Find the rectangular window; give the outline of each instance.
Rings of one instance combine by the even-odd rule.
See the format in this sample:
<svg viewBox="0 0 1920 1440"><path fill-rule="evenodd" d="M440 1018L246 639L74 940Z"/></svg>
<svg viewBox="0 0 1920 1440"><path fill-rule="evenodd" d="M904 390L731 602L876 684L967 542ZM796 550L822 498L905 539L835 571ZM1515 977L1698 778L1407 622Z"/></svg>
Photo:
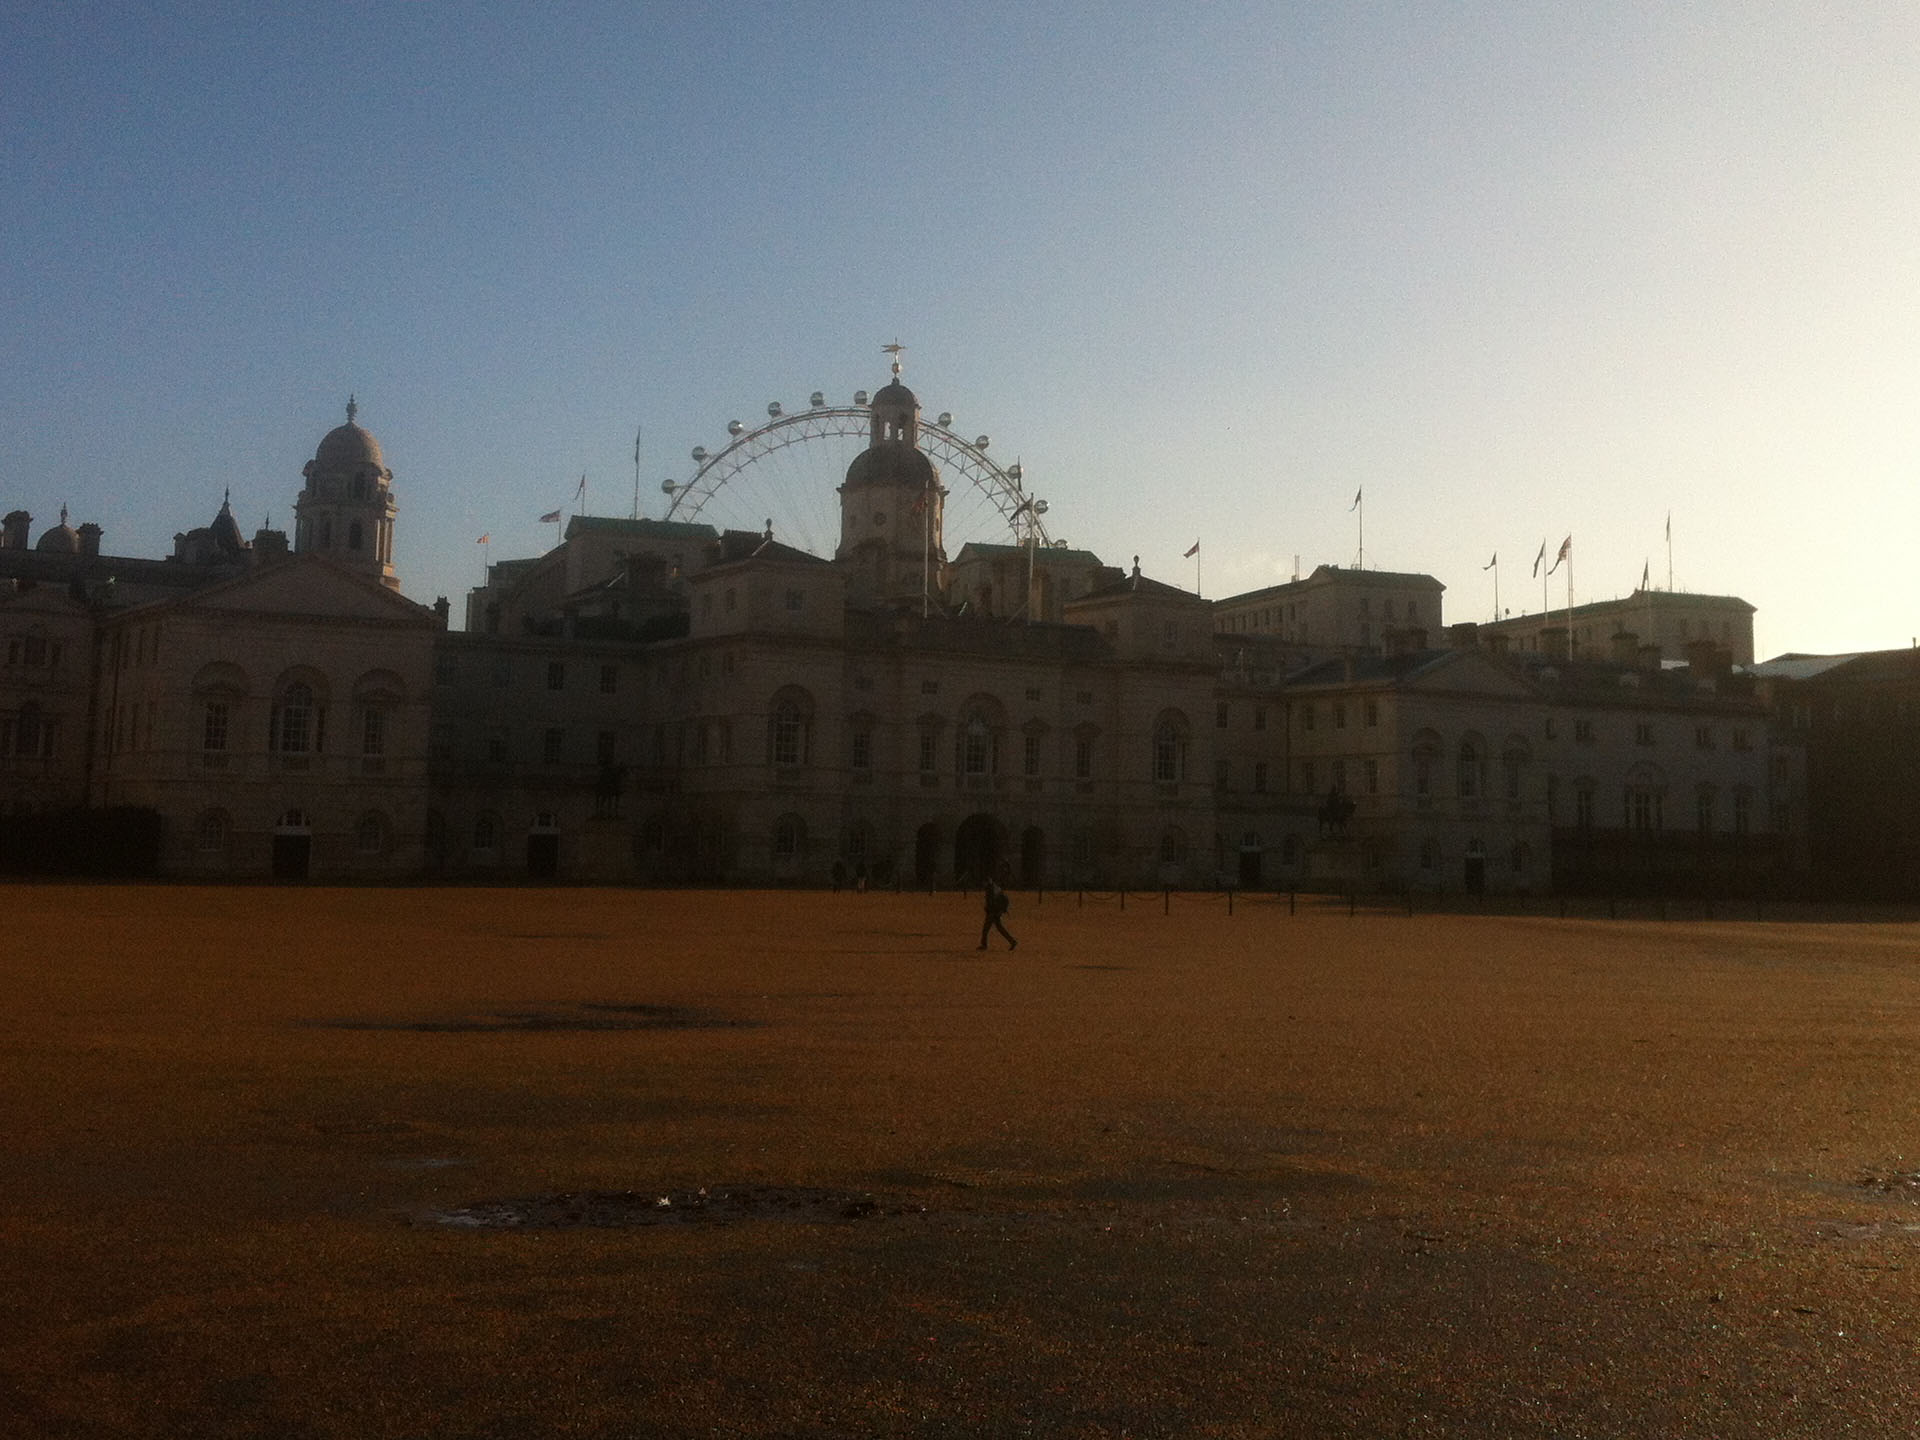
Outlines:
<svg viewBox="0 0 1920 1440"><path fill-rule="evenodd" d="M849 764L851 768L857 771L865 771L871 768L871 732L863 727L851 732Z"/></svg>
<svg viewBox="0 0 1920 1440"><path fill-rule="evenodd" d="M601 694L611 695L617 693L619 672L617 664L605 664L600 667L599 682L599 690Z"/></svg>
<svg viewBox="0 0 1920 1440"><path fill-rule="evenodd" d="M923 679L920 686L920 693L924 695L935 695L939 693L940 685L938 679Z"/></svg>
<svg viewBox="0 0 1920 1440"><path fill-rule="evenodd" d="M1093 740L1088 737L1076 738L1075 749L1075 777L1082 780L1091 778L1093 763Z"/></svg>
<svg viewBox="0 0 1920 1440"><path fill-rule="evenodd" d="M1215 788L1222 791L1228 790L1230 781L1230 760L1220 757L1216 760L1215 773Z"/></svg>
<svg viewBox="0 0 1920 1440"><path fill-rule="evenodd" d="M937 768L937 747L935 734L930 731L922 731L919 736L919 769L923 775L933 773Z"/></svg>
<svg viewBox="0 0 1920 1440"><path fill-rule="evenodd" d="M1083 706L1087 706L1093 704L1093 692L1089 690L1083 690L1076 693L1076 703Z"/></svg>
<svg viewBox="0 0 1920 1440"><path fill-rule="evenodd" d="M1592 829L1594 820L1593 790L1587 786L1582 786L1576 790L1576 808L1575 823L1582 830Z"/></svg>
<svg viewBox="0 0 1920 1440"><path fill-rule="evenodd" d="M1635 728L1635 744L1642 746L1651 746L1655 745L1654 728L1650 722L1637 722Z"/></svg>
<svg viewBox="0 0 1920 1440"><path fill-rule="evenodd" d="M1268 763L1263 761L1259 761L1254 764L1253 777L1253 791L1257 794L1263 794L1267 792L1268 786Z"/></svg>
<svg viewBox="0 0 1920 1440"><path fill-rule="evenodd" d="M1314 761L1302 761L1299 768L1300 788L1303 793L1312 794L1316 789L1316 778Z"/></svg>
<svg viewBox="0 0 1920 1440"><path fill-rule="evenodd" d="M1751 749L1751 743L1748 730L1743 727L1736 727L1732 733L1732 748L1738 751L1746 751Z"/></svg>
<svg viewBox="0 0 1920 1440"><path fill-rule="evenodd" d="M1744 791L1735 792L1733 804L1733 824L1734 834L1743 835L1749 833L1751 821L1751 794Z"/></svg>
<svg viewBox="0 0 1920 1440"><path fill-rule="evenodd" d="M1368 759L1365 763L1365 779L1366 791L1369 795L1378 794L1378 760Z"/></svg>
<svg viewBox="0 0 1920 1440"><path fill-rule="evenodd" d="M1029 702L1039 702L1042 698L1042 692L1040 688L1036 687L1028 687L1025 691L1025 699Z"/></svg>
<svg viewBox="0 0 1920 1440"><path fill-rule="evenodd" d="M561 764L564 742L564 730L560 728L549 728L544 731L543 740L543 763L550 766Z"/></svg>
<svg viewBox="0 0 1920 1440"><path fill-rule="evenodd" d="M1260 731L1266 729L1266 710L1264 706L1255 706L1253 713L1253 730Z"/></svg>
<svg viewBox="0 0 1920 1440"><path fill-rule="evenodd" d="M1589 719L1576 719L1574 725L1574 738L1577 743L1593 744L1595 740L1593 722Z"/></svg>
<svg viewBox="0 0 1920 1440"><path fill-rule="evenodd" d="M551 691L562 691L565 687L565 663L561 661L549 661L547 668L547 689Z"/></svg>
<svg viewBox="0 0 1920 1440"><path fill-rule="evenodd" d="M1696 747L1705 750L1714 749L1714 741L1712 727L1706 725L1696 726Z"/></svg>
<svg viewBox="0 0 1920 1440"><path fill-rule="evenodd" d="M1025 775L1031 777L1040 775L1042 756L1042 737L1036 734L1028 734L1024 739L1023 767Z"/></svg>
<svg viewBox="0 0 1920 1440"><path fill-rule="evenodd" d="M1344 795L1346 791L1345 761L1341 760L1334 760L1331 766L1331 780L1332 788L1337 792Z"/></svg>
<svg viewBox="0 0 1920 1440"><path fill-rule="evenodd" d="M1307 702L1302 705L1301 712L1303 730L1311 732L1316 729L1316 720L1315 707L1312 702Z"/></svg>
<svg viewBox="0 0 1920 1440"><path fill-rule="evenodd" d="M1364 720L1366 727L1371 728L1377 727L1379 720L1379 708L1377 700L1369 698L1365 703Z"/></svg>
<svg viewBox="0 0 1920 1440"><path fill-rule="evenodd" d="M1333 723L1335 729L1346 729L1347 714L1344 702L1335 701L1333 708Z"/></svg>
<svg viewBox="0 0 1920 1440"><path fill-rule="evenodd" d="M381 757L385 754L386 724L386 712L377 708L368 708L363 715L361 754L366 757Z"/></svg>

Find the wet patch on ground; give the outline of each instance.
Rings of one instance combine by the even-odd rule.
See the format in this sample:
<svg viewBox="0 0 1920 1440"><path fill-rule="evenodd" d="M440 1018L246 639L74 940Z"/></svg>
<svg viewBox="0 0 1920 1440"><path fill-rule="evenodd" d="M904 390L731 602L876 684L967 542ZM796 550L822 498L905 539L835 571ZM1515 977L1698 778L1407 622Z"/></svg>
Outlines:
<svg viewBox="0 0 1920 1440"><path fill-rule="evenodd" d="M454 1209L430 1212L423 1218L426 1224L477 1230L592 1228L611 1229L697 1225L726 1225L752 1220L810 1224L847 1224L904 1212L919 1213L919 1207L889 1207L867 1192L786 1186L745 1185L702 1187L696 1190L564 1192L533 1197L480 1202Z"/></svg>
<svg viewBox="0 0 1920 1440"><path fill-rule="evenodd" d="M385 1031L421 1033L464 1033L561 1032L574 1033L747 1028L759 1022L724 1017L685 1007L650 1004L613 1004L584 1002L570 1007L535 1010L484 1012L454 1016L418 1018L338 1018L309 1022L313 1027L352 1031Z"/></svg>

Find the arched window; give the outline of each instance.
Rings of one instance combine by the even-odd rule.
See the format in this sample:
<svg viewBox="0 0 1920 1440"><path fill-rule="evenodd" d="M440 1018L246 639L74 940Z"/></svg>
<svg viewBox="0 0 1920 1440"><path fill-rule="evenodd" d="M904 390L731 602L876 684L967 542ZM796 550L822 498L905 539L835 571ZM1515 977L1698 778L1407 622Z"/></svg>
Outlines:
<svg viewBox="0 0 1920 1440"><path fill-rule="evenodd" d="M1184 715L1176 711L1162 712L1156 723L1152 738L1152 778L1156 783L1173 784L1185 780L1189 727Z"/></svg>
<svg viewBox="0 0 1920 1440"><path fill-rule="evenodd" d="M275 732L277 749L284 754L305 754L316 749L316 707L312 687L297 680L283 691L278 711Z"/></svg>
<svg viewBox="0 0 1920 1440"><path fill-rule="evenodd" d="M768 722L768 760L777 767L797 767L808 763L810 756L810 736L813 708L811 696L796 687L790 687L775 695Z"/></svg>
<svg viewBox="0 0 1920 1440"><path fill-rule="evenodd" d="M1418 803L1425 804L1430 801L1434 790L1434 771L1441 754L1440 736L1431 730L1424 730L1415 736L1411 751L1413 770L1414 793Z"/></svg>
<svg viewBox="0 0 1920 1440"><path fill-rule="evenodd" d="M1485 778L1486 753L1484 745L1477 736L1468 736L1460 743L1457 765L1457 794L1461 800L1477 800L1485 794Z"/></svg>
<svg viewBox="0 0 1920 1440"><path fill-rule="evenodd" d="M993 734L985 719L977 714L968 717L961 731L961 769L964 774L971 777L983 776L991 773L993 754Z"/></svg>
<svg viewBox="0 0 1920 1440"><path fill-rule="evenodd" d="M210 854L226 851L231 829L230 819L226 812L216 809L203 812L197 820L194 831L194 843L197 851Z"/></svg>

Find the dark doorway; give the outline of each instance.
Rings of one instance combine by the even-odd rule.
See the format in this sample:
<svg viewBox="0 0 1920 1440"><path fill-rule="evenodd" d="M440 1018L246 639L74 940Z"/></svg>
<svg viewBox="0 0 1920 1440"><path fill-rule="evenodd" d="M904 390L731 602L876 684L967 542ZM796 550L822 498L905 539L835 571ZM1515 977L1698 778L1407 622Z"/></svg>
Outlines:
<svg viewBox="0 0 1920 1440"><path fill-rule="evenodd" d="M309 876L312 838L310 834L277 834L273 836L272 855L272 876L278 880L304 880Z"/></svg>
<svg viewBox="0 0 1920 1440"><path fill-rule="evenodd" d="M915 877L919 884L931 886L936 879L940 844L939 828L935 823L929 822L919 828L916 835L915 850Z"/></svg>
<svg viewBox="0 0 1920 1440"><path fill-rule="evenodd" d="M1478 844L1470 847L1464 859L1463 876L1463 883L1465 891L1470 894L1480 894L1484 892L1486 862L1484 852Z"/></svg>
<svg viewBox="0 0 1920 1440"><path fill-rule="evenodd" d="M527 872L530 878L544 880L556 878L558 872L559 852L559 836L554 833L532 833L527 838Z"/></svg>
<svg viewBox="0 0 1920 1440"><path fill-rule="evenodd" d="M1006 855L1005 835L998 822L990 815L978 813L967 818L957 829L954 844L954 875L963 883L981 883L989 875L997 872Z"/></svg>
<svg viewBox="0 0 1920 1440"><path fill-rule="evenodd" d="M1243 848L1239 853L1239 884L1241 888L1248 889L1256 888L1260 885L1262 877L1262 851L1257 848Z"/></svg>
<svg viewBox="0 0 1920 1440"><path fill-rule="evenodd" d="M1045 845L1043 832L1037 827L1029 827L1022 834L1020 858L1020 883L1026 888L1037 888L1043 883L1045 869Z"/></svg>

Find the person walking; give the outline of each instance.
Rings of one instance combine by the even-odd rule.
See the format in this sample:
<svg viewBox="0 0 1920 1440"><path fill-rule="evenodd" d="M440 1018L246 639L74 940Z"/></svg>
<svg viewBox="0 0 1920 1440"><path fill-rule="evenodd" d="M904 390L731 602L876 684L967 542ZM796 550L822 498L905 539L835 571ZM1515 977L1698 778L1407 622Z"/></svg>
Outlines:
<svg viewBox="0 0 1920 1440"><path fill-rule="evenodd" d="M1010 904L1007 894L995 876L990 873L986 876L984 892L984 920L978 949L987 949L989 932L996 929L1007 940L1009 951L1017 948L1017 941L1006 928L1002 918L1009 908Z"/></svg>

